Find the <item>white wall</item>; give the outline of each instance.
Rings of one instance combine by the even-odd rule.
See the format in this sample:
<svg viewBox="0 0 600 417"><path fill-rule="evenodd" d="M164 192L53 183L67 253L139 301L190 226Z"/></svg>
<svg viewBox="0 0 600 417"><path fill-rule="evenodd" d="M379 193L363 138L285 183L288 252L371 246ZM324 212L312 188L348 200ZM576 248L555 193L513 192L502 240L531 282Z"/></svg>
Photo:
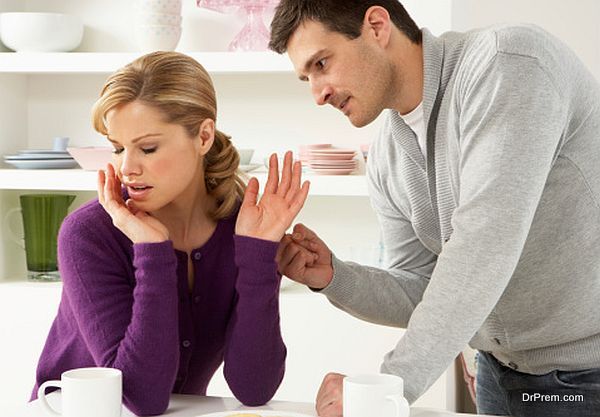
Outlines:
<svg viewBox="0 0 600 417"><path fill-rule="evenodd" d="M571 47L594 74L600 79L600 13L600 0L578 0L574 1L552 0L452 0L452 29L459 31L485 26L497 23L534 23L544 28L561 39Z"/></svg>

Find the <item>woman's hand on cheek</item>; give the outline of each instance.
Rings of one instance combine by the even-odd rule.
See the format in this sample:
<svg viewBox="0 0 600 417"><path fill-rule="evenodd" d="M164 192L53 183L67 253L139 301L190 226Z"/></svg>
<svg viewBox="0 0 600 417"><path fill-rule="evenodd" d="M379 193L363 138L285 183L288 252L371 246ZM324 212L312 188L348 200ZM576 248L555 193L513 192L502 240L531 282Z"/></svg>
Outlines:
<svg viewBox="0 0 600 417"><path fill-rule="evenodd" d="M137 208L134 201L130 199L126 201L123 200L121 186L121 182L118 177L113 166L110 163L105 171L100 170L98 173L98 196L100 204L110 216L114 225L122 232L134 243L153 243L165 241L169 239L169 234L167 228L158 220L147 213Z"/></svg>
<svg viewBox="0 0 600 417"><path fill-rule="evenodd" d="M281 178L279 178L277 155L273 154L270 158L268 178L263 195L258 202L259 183L256 178L252 178L247 186L236 224L236 234L250 237L279 242L303 206L309 192L309 182L305 181L301 186L301 172L302 168L300 162L292 163L292 154L289 150L285 155Z"/></svg>

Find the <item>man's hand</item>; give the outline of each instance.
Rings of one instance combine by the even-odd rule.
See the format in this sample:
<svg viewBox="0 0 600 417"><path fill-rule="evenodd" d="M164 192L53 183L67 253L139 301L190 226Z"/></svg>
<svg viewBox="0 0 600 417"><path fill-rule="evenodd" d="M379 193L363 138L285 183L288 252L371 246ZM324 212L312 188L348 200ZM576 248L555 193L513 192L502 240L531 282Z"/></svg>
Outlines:
<svg viewBox="0 0 600 417"><path fill-rule="evenodd" d="M281 241L277 252L276 259L279 272L293 280L315 289L321 289L327 287L333 278L332 253L325 243L311 230L302 224L294 225L293 234L286 234Z"/></svg>
<svg viewBox="0 0 600 417"><path fill-rule="evenodd" d="M334 373L328 373L324 378L317 395L316 402L316 410L319 417L342 417L343 413L343 380L345 375Z"/></svg>

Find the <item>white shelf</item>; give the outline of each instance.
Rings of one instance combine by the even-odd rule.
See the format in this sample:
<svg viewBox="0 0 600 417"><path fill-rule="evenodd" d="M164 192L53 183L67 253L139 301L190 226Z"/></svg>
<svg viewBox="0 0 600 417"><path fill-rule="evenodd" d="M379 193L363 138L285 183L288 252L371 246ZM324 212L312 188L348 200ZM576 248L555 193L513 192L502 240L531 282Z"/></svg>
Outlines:
<svg viewBox="0 0 600 417"><path fill-rule="evenodd" d="M4 280L0 280L0 286L4 291L10 288L21 289L40 289L53 290L53 291L62 289L62 282L38 282L30 281L24 278L16 278L12 277Z"/></svg>
<svg viewBox="0 0 600 417"><path fill-rule="evenodd" d="M26 53L4 52L0 54L0 73L45 74L110 74L143 54L138 52L128 53L100 53L88 52L54 53ZM287 56L267 51L263 52L232 53L228 52L193 52L187 53L203 65L207 71L213 74L281 73L291 73L293 68Z"/></svg>
<svg viewBox="0 0 600 417"><path fill-rule="evenodd" d="M78 169L48 170L0 169L0 189L13 190L38 190L71 191L96 191L96 171L86 171ZM311 182L310 196L368 196L365 175L324 176L307 173L303 175L303 179ZM247 175L257 177L262 188L266 181L266 171L251 172Z"/></svg>

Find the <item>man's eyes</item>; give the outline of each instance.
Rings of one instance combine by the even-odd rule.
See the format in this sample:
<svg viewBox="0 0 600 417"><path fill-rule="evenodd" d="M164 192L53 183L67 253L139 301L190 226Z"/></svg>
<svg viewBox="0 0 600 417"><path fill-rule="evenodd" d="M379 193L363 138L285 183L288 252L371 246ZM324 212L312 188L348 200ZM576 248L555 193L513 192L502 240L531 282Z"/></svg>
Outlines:
<svg viewBox="0 0 600 417"><path fill-rule="evenodd" d="M316 64L317 68L322 69L324 68L327 60L325 58L317 61Z"/></svg>

